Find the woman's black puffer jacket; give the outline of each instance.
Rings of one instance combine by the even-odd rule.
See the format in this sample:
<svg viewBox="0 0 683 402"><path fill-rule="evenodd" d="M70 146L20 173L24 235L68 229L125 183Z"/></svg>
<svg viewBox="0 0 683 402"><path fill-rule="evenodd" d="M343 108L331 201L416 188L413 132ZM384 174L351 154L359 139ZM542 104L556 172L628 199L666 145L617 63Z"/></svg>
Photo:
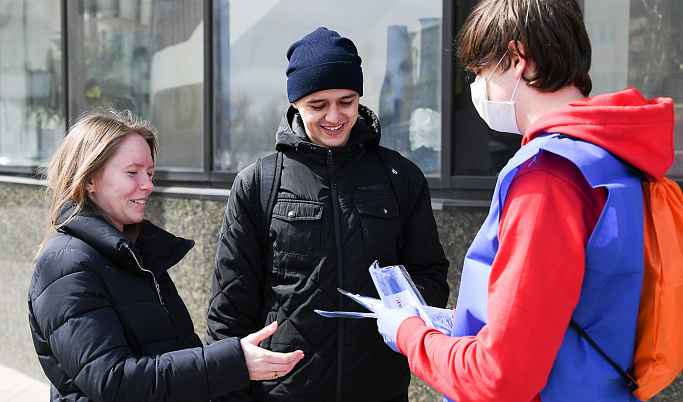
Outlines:
<svg viewBox="0 0 683 402"><path fill-rule="evenodd" d="M77 218L63 226L49 241L39 257L29 290L29 320L35 348L41 365L51 384L51 400L56 401L179 401L208 400L250 383L239 339L233 338L204 347L194 331L190 316L166 270L181 260L194 245L193 241L176 237L149 223L145 223L135 245L117 229L85 207ZM69 216L75 205L69 202L61 208L59 223Z"/></svg>
<svg viewBox="0 0 683 402"><path fill-rule="evenodd" d="M305 358L285 377L251 384L251 389L241 391L244 399L283 401L383 401L406 392L410 381L410 372L406 359L385 345L373 319L329 319L316 314L313 309L363 311L362 307L339 293L337 288L378 298L367 268L377 259L382 266L403 264L429 305L444 307L449 293L446 277L448 262L439 241L427 183L420 169L404 158L396 173L408 177L402 194L396 194L387 171L377 153L380 136L379 123L371 111L361 105L358 119L346 146L328 149L312 144L306 135L300 118L293 107L285 114L277 134L277 149L284 154L281 180L270 228L269 250L264 268L260 255L258 217L260 207L257 174L253 164L237 176L231 191L218 246L208 314L208 342L231 336L243 336L277 319L280 328L261 345L274 351L304 350ZM398 197L406 197L407 212L403 228Z"/></svg>

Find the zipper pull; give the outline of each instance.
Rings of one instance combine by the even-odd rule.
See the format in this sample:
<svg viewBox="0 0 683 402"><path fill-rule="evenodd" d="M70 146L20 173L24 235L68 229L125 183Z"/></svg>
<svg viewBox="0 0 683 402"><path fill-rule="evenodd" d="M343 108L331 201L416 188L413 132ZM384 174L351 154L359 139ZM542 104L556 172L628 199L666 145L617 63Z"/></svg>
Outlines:
<svg viewBox="0 0 683 402"><path fill-rule="evenodd" d="M157 281L156 282L156 278L154 278L155 289L156 289L160 303L165 310L166 308L166 306L161 293L160 287Z"/></svg>

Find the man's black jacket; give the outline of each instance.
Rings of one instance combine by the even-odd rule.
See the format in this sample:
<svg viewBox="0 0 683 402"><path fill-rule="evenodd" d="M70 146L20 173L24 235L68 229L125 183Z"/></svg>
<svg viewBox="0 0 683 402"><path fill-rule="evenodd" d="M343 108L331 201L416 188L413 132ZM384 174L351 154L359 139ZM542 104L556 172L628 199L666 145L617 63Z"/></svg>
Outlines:
<svg viewBox="0 0 683 402"><path fill-rule="evenodd" d="M274 351L304 350L305 357L288 376L270 381L252 382L250 391L245 390L241 396L258 400L299 401L314 400L379 401L389 399L406 391L410 381L410 372L406 358L387 347L378 333L374 319L329 319L316 314L313 310L363 310L359 305L339 293L337 288L378 298L367 268L377 259L382 266L402 264L406 268L428 304L444 308L449 292L446 276L448 263L439 240L427 182L418 167L404 157L396 173L405 176L407 185L402 189L393 188L387 171L377 153L380 137L379 122L371 111L361 105L358 120L346 145L329 149L311 143L306 136L300 117L293 107L284 115L277 134L277 150L284 153L281 181L273 212L265 268L262 263L259 241L259 188L255 165L251 165L238 174L232 188L220 235L208 310L208 341L250 334L277 319L280 328L261 345ZM406 206L405 226L399 214L399 205ZM407 197L402 204L396 197Z"/></svg>

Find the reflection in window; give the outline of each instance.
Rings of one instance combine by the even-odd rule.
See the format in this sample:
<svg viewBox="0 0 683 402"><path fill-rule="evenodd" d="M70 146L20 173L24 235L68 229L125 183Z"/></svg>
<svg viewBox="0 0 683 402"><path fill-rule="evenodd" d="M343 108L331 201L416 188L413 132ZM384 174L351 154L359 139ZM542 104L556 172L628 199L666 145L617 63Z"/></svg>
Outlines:
<svg viewBox="0 0 683 402"><path fill-rule="evenodd" d="M629 85L640 89L647 98L664 96L673 98L676 118L674 141L677 156L672 167L667 174L672 177L683 178L683 160L680 156L683 151L683 129L680 124L683 120L683 52L683 27L679 21L683 13L683 1L644 1L631 1L629 28Z"/></svg>
<svg viewBox="0 0 683 402"><path fill-rule="evenodd" d="M67 2L68 16L69 65L71 118L87 110L111 107L130 110L153 123L158 129L160 152L157 166L163 169L202 170L204 146L203 121L204 44L203 25L203 2L188 0L93 0L82 2Z"/></svg>
<svg viewBox="0 0 683 402"><path fill-rule="evenodd" d="M59 2L44 0L35 1L13 1L0 3L0 165L34 165L49 158L55 151L64 130L64 121L62 117L61 92L61 59L60 42L61 38Z"/></svg>
<svg viewBox="0 0 683 402"><path fill-rule="evenodd" d="M275 133L282 116L288 106L286 91L286 52L291 44L320 26L325 26L354 41L363 60L364 92L361 102L378 114L382 128L381 144L399 151L419 165L426 174L439 173L441 146L441 103L442 1L382 0L369 2L357 0L341 2L310 0L271 0L256 2L245 0L215 1L215 98L216 105L214 170L238 171L260 156L274 151Z"/></svg>

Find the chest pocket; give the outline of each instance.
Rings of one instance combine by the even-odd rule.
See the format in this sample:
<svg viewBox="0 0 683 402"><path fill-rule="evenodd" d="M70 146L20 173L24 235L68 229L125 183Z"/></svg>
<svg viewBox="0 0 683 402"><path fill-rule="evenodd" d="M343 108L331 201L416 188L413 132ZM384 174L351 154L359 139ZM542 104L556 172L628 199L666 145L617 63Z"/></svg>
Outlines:
<svg viewBox="0 0 683 402"><path fill-rule="evenodd" d="M401 237L401 229L399 205L395 197L393 190L390 185L377 185L373 186L366 186L357 188L354 203L361 221L363 237L366 253L370 256L388 253L395 256L398 249L398 244Z"/></svg>
<svg viewBox="0 0 683 402"><path fill-rule="evenodd" d="M323 204L314 201L294 200L283 200L279 199L274 206L271 227L275 235L273 245L274 270L280 269L300 271L305 271L313 268L320 259Z"/></svg>

